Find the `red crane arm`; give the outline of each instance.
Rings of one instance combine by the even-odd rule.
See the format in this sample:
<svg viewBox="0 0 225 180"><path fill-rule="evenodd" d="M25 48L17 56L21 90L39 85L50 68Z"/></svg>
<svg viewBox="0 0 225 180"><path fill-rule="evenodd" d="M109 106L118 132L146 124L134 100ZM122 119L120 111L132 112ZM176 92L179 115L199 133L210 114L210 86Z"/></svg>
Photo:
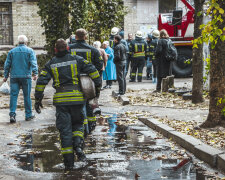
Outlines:
<svg viewBox="0 0 225 180"><path fill-rule="evenodd" d="M188 2L186 1L188 0L181 0L185 5L185 7L186 5L188 9L192 11L195 11L194 7Z"/></svg>

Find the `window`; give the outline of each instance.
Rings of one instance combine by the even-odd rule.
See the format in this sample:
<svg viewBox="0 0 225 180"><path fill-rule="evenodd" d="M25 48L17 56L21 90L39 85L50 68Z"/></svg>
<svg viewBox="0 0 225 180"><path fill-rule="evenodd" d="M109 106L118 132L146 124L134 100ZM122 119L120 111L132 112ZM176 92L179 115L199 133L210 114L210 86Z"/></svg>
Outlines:
<svg viewBox="0 0 225 180"><path fill-rule="evenodd" d="M13 34L12 36L13 31L12 22L12 7L11 3L1 3L0 1L0 45L12 45L13 43Z"/></svg>
<svg viewBox="0 0 225 180"><path fill-rule="evenodd" d="M176 0L159 0L159 13L170 13L171 11L176 9Z"/></svg>

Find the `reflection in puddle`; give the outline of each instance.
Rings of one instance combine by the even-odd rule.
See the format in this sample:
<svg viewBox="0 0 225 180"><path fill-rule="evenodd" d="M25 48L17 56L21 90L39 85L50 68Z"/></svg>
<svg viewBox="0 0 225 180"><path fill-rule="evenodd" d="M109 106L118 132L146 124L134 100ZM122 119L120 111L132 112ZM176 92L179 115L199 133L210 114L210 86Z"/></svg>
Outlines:
<svg viewBox="0 0 225 180"><path fill-rule="evenodd" d="M126 126L121 123L118 123L121 117L116 114L110 114L106 119L108 124L99 125L93 133L87 137L85 150L88 161L86 162L75 162L75 170L65 176L78 179L93 179L94 177L98 179L134 179L136 172L140 176L139 179L161 179L162 177L170 179L195 179L195 173L190 173L181 168L179 171L174 171L172 167L176 166L179 162L177 159L171 160L158 159L157 157L169 157L172 152L174 153L165 139L156 139L156 133L144 126L138 121L134 124ZM62 177L64 168L62 161L62 157L60 153L60 148L58 132L53 126L45 129L39 130L23 137L23 151L17 154L16 158L19 162L19 166L24 170L40 172L57 172L56 179ZM190 166L184 168L190 170Z"/></svg>

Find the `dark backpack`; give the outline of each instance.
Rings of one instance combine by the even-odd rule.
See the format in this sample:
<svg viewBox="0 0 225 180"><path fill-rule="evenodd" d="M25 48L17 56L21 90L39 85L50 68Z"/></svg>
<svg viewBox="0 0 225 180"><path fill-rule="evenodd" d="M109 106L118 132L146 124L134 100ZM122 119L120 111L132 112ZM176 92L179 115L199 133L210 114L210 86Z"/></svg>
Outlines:
<svg viewBox="0 0 225 180"><path fill-rule="evenodd" d="M176 61L177 59L178 54L177 51L176 47L175 47L170 39L168 40L167 41L167 46L165 54L165 57L167 61Z"/></svg>

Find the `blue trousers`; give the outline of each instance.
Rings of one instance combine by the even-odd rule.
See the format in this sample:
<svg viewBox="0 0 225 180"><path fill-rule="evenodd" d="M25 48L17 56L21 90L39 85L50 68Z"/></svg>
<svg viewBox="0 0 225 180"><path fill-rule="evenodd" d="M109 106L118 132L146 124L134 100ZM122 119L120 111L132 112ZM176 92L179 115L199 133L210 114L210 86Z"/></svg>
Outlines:
<svg viewBox="0 0 225 180"><path fill-rule="evenodd" d="M149 59L148 58L147 63L146 73L152 74L152 61L151 63Z"/></svg>
<svg viewBox="0 0 225 180"><path fill-rule="evenodd" d="M17 103L18 95L20 90L20 86L22 88L23 92L24 99L25 113L26 118L28 118L32 116L32 103L30 95L31 93L31 89L32 85L31 78L11 78L10 81L10 111L9 115L11 116L15 116L16 115Z"/></svg>

